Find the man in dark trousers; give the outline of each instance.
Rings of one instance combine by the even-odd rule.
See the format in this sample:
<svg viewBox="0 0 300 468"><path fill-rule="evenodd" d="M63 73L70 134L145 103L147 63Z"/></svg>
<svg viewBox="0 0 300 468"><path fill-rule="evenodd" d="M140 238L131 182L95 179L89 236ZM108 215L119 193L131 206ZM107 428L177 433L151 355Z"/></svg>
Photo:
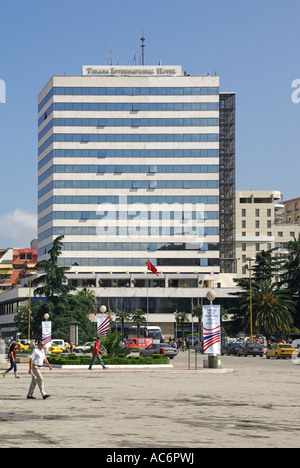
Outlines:
<svg viewBox="0 0 300 468"><path fill-rule="evenodd" d="M96 359L97 358L102 366L105 371L107 368L101 358L100 354L103 355L104 353L100 348L101 340L99 336L94 346L93 354L93 358L91 363L89 367L89 370L92 370L92 368Z"/></svg>

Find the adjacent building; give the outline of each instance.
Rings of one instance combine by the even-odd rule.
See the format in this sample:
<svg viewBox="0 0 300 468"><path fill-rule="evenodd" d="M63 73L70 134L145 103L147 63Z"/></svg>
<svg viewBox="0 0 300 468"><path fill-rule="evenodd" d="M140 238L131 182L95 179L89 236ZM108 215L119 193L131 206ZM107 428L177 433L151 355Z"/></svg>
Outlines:
<svg viewBox="0 0 300 468"><path fill-rule="evenodd" d="M285 219L281 192L277 191L253 191L236 191L236 237L237 273L238 278L249 275L247 258L255 258L258 252L275 248L279 248L275 255L282 256L288 255L288 242L291 241L300 234L300 226L295 224L286 224Z"/></svg>
<svg viewBox="0 0 300 468"><path fill-rule="evenodd" d="M28 304L29 296L29 290L30 276L37 273L36 267L37 261L37 249L16 249L11 248L0 251L0 336L7 338L13 336L16 331L14 320L15 313L17 312L19 306Z"/></svg>
<svg viewBox="0 0 300 468"><path fill-rule="evenodd" d="M300 225L300 197L296 198L282 202L284 206L284 217L285 223L290 224L296 224Z"/></svg>

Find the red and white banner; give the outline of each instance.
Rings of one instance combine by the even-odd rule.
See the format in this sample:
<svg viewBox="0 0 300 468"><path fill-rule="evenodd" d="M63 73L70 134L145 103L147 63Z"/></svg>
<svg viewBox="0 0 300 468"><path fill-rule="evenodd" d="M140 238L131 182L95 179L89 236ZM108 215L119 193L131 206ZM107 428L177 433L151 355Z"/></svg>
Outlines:
<svg viewBox="0 0 300 468"><path fill-rule="evenodd" d="M99 335L103 335L105 336L109 334L110 326L110 318L108 315L104 315L102 316L98 316L97 319L97 334Z"/></svg>
<svg viewBox="0 0 300 468"><path fill-rule="evenodd" d="M48 321L44 322L42 322L42 340L44 343L44 347L47 349L51 347L52 337L52 323Z"/></svg>
<svg viewBox="0 0 300 468"><path fill-rule="evenodd" d="M203 306L203 350L205 354L221 354L221 308L220 304L215 306Z"/></svg>

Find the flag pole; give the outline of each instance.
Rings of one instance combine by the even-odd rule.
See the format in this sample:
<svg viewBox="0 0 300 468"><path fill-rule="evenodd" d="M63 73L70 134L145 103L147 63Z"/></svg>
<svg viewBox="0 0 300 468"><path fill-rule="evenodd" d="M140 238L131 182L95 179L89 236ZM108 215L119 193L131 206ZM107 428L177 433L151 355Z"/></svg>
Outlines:
<svg viewBox="0 0 300 468"><path fill-rule="evenodd" d="M147 267L146 265L147 269L146 274L147 290L147 328L149 324L149 280L148 276L149 264L149 259L147 259Z"/></svg>

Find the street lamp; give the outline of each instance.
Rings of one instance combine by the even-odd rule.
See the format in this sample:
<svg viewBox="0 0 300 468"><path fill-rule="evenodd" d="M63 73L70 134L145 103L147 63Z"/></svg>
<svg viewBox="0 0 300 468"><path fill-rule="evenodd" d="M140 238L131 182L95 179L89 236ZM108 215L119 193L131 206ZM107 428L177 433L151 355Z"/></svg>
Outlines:
<svg viewBox="0 0 300 468"><path fill-rule="evenodd" d="M214 299L215 301L216 296L215 292L213 290L209 290L206 295L206 297L210 302L211 307L213 304Z"/></svg>
<svg viewBox="0 0 300 468"><path fill-rule="evenodd" d="M252 257L248 257L247 256L246 261L249 262L249 267L250 285L250 338L252 344L253 342L253 311L252 292L252 262L256 262L256 258Z"/></svg>
<svg viewBox="0 0 300 468"><path fill-rule="evenodd" d="M28 341L30 344L31 326L31 301L32 283L32 276L33 276L36 274L31 272L30 274L29 272L29 299L28 316Z"/></svg>

